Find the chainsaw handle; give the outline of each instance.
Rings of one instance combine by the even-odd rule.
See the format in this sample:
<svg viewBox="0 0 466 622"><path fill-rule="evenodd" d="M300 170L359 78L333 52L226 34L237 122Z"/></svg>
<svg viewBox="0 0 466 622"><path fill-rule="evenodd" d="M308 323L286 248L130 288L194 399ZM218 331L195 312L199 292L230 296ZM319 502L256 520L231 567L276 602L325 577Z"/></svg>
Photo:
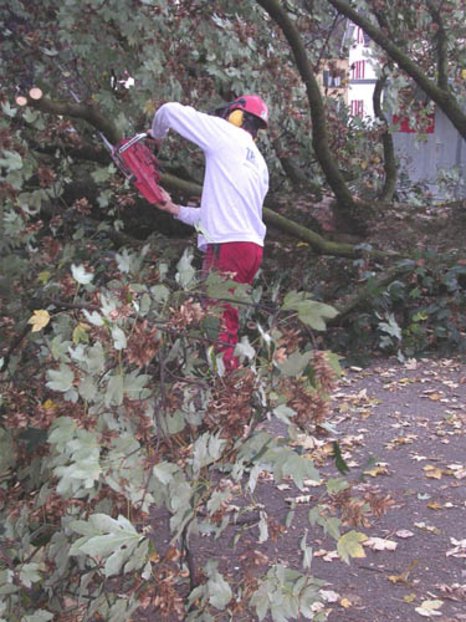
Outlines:
<svg viewBox="0 0 466 622"><path fill-rule="evenodd" d="M143 132L144 133L139 133L134 136L121 146L118 150L119 153L122 153L135 144L149 137L147 133Z"/></svg>

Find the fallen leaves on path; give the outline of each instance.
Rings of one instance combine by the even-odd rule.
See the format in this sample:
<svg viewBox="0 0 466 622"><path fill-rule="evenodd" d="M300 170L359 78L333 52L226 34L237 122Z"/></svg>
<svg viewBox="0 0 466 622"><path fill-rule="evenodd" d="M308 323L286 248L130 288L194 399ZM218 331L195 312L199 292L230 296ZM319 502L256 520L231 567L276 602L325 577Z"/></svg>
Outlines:
<svg viewBox="0 0 466 622"><path fill-rule="evenodd" d="M450 542L454 545L454 548L447 551L446 556L449 557L466 558L466 539L458 540L454 538L450 538Z"/></svg>
<svg viewBox="0 0 466 622"><path fill-rule="evenodd" d="M355 621L352 594L355 590L361 597L359 622L379 620L437 619L441 622L466 622L457 609L466 599L466 583L454 579L462 577L458 566L466 557L466 541L455 530L465 519L460 514L466 507L462 485L466 476L466 465L460 446L466 423L465 375L462 364L456 360L410 360L404 365L348 369L333 400L335 434L303 447L322 463L325 484L327 467L336 468L328 461L330 443L337 439L346 463L351 467L349 475L350 487L342 493L327 491L331 496L330 509L338 512L343 524L368 533L350 532L341 537L336 550L323 546L314 553L314 559L332 563L328 572L336 589L325 602L339 607L330 609L329 622ZM380 499L389 492L390 503L379 516L366 497L365 485L377 488ZM352 558L362 558L354 562L341 577L340 564ZM380 588L380 576L388 589ZM378 486L371 484L376 478Z"/></svg>
<svg viewBox="0 0 466 622"><path fill-rule="evenodd" d="M440 616L443 614L438 610L443 606L443 601L437 599L433 600L427 600L423 601L420 607L416 607L415 610L418 614L424 617L429 617Z"/></svg>

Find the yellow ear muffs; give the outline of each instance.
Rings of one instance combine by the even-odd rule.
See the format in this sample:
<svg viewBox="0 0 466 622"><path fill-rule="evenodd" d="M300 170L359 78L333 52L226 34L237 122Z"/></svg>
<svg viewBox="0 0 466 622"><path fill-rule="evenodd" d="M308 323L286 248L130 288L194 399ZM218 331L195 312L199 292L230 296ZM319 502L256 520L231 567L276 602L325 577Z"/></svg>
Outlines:
<svg viewBox="0 0 466 622"><path fill-rule="evenodd" d="M227 118L229 122L238 127L242 127L244 119L244 115L242 110L238 109L236 109L229 114Z"/></svg>

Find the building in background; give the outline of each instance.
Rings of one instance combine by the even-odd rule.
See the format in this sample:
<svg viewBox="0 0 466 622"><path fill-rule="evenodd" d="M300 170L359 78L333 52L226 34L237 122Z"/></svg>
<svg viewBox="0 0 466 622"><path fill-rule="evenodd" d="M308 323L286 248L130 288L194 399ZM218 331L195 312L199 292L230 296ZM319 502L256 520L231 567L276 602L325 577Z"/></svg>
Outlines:
<svg viewBox="0 0 466 622"><path fill-rule="evenodd" d="M363 119L372 119L374 115L373 103L372 99L375 85L377 80L376 72L374 66L374 62L371 57L370 39L359 26L349 23L346 35L349 49L348 62L349 69L348 86L348 98L349 112L352 117L359 117Z"/></svg>
<svg viewBox="0 0 466 622"><path fill-rule="evenodd" d="M349 62L347 58L339 58L337 59L329 59L324 61L323 68L318 77L318 81L320 85L322 93L326 96L343 102L347 107L349 103L348 98L349 89L348 88Z"/></svg>
<svg viewBox="0 0 466 622"><path fill-rule="evenodd" d="M406 93L400 93L398 110L386 111L386 115L392 124L391 128L397 157L399 162L400 178L407 177L410 181L423 186L432 193L434 199L443 200L447 198L466 199L466 142L454 127L444 113L435 106L417 86L413 85ZM347 21L346 27L339 30L338 36L342 39L341 51L347 49L347 53L337 60L327 60L319 79L323 94L343 102L347 107L349 116L354 118L358 117L369 123L374 119L373 94L377 79L376 62L373 58L371 41L361 28ZM460 75L466 79L466 70L459 68ZM407 98L416 102L407 106Z"/></svg>

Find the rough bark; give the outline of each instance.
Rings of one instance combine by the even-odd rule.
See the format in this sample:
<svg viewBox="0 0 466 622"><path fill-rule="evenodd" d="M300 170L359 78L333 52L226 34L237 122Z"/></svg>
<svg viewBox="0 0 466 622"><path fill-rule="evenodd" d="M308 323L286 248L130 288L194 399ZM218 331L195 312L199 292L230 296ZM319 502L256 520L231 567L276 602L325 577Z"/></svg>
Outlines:
<svg viewBox="0 0 466 622"><path fill-rule="evenodd" d="M382 135L382 142L384 154L384 164L385 176L384 183L379 199L384 202L391 202L395 193L397 177L397 165L394 144L392 136L388 129L387 121L382 109L381 100L383 90L386 80L385 76L377 80L374 90L373 97L373 106L375 115L382 123L385 129Z"/></svg>
<svg viewBox="0 0 466 622"><path fill-rule="evenodd" d="M466 139L466 115L453 95L446 89L441 87L427 76L411 58L372 22L353 8L344 0L327 0L330 4L342 14L359 26L370 36L373 41L382 47L394 62L413 79L426 94L435 102L448 118L464 139Z"/></svg>
<svg viewBox="0 0 466 622"><path fill-rule="evenodd" d="M256 0L281 29L287 40L293 53L297 67L304 83L309 103L312 123L312 143L316 156L330 186L337 200L337 210L346 222L356 231L361 230L361 221L356 214L360 211L348 188L330 149L328 139L325 109L319 86L312 67L308 59L307 52L299 32L278 0Z"/></svg>
<svg viewBox="0 0 466 622"><path fill-rule="evenodd" d="M448 43L441 12L441 5L439 6L430 0L427 0L427 7L434 21L438 26L438 30L436 35L437 53L437 83L439 87L445 90L448 89Z"/></svg>

